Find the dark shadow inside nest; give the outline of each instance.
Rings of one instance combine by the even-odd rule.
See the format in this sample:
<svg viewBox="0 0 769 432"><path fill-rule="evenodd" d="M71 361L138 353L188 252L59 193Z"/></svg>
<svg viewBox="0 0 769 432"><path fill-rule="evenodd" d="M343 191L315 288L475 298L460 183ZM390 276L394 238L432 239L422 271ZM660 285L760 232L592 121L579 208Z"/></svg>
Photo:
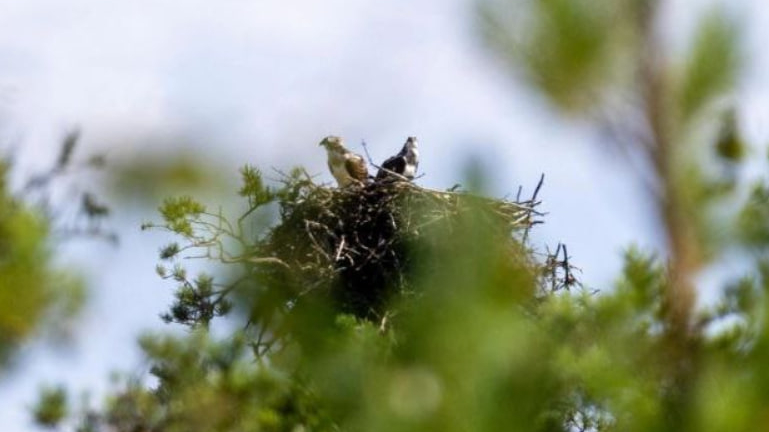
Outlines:
<svg viewBox="0 0 769 432"><path fill-rule="evenodd" d="M267 255L278 258L289 265L281 286L288 285L299 302L304 295L322 295L331 300L339 311L379 322L384 317L388 303L395 297L413 294L412 282L420 250L430 247L429 242L437 240L430 235L440 229L448 233L459 216L468 211L477 211L481 219L500 228L498 235L512 242L511 231L530 227L536 214L531 203L518 203L487 199L464 193L425 189L406 181L384 181L338 189L319 186L309 182L297 186L291 199L281 203L281 223L272 230L262 248Z"/></svg>

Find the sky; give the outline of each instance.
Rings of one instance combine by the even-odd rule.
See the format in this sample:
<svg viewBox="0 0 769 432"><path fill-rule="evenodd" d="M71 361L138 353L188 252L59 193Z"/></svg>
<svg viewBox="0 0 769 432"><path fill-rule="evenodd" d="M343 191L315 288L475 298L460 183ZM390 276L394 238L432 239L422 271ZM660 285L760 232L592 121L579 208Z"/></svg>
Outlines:
<svg viewBox="0 0 769 432"><path fill-rule="evenodd" d="M548 212L547 222L534 233L538 246L566 243L585 283L594 288L608 287L619 272L621 251L631 244L661 250L652 210L626 164L595 143L596 135L587 125L561 118L538 94L510 77L494 54L483 46L473 20L472 0L315 1L311 0L216 0L135 0L128 2L85 0L0 0L0 148L15 148L20 172L35 172L54 160L62 134L76 126L83 130L82 151L115 157L153 154L162 144L218 160L235 174L240 164L284 168L300 164L330 183L319 141L327 134L342 135L354 151L364 139L376 161L396 152L407 135L419 136L422 159L420 184L443 189L461 181L464 158L474 154L489 168L489 193L498 196L513 195L520 184L530 192L542 172L546 174L542 208ZM79 265L92 287L90 300L76 327L73 342L65 347L34 343L27 347L13 373L1 383L0 423L7 432L29 430L28 408L40 383L63 382L76 391L104 391L111 370L144 371L135 340L143 330L165 328L157 317L170 302L172 286L155 276L156 252L167 238L138 230L141 221L152 216L151 208L118 208L111 222L122 239L119 247L90 242L66 246L67 257ZM743 19L747 60L739 95L741 124L753 142L769 141L769 61L763 42L769 39L769 13L760 0L731 2ZM676 0L668 3L672 38L683 40L704 0Z"/></svg>

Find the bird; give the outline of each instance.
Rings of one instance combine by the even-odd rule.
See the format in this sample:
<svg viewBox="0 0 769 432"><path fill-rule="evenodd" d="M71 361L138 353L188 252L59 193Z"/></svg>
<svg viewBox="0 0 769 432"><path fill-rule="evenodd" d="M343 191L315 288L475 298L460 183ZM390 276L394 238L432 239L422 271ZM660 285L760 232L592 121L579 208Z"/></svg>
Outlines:
<svg viewBox="0 0 769 432"><path fill-rule="evenodd" d="M381 165L381 169L377 172L376 180L381 180L391 178L398 178L393 173L400 175L406 179L411 180L415 177L419 161L418 142L416 137L410 136L406 141L399 153L389 158Z"/></svg>
<svg viewBox="0 0 769 432"><path fill-rule="evenodd" d="M329 169L340 187L345 187L354 184L365 184L368 179L368 172L365 160L361 155L356 154L345 148L341 137L331 135L324 138L319 145L325 147L327 151Z"/></svg>

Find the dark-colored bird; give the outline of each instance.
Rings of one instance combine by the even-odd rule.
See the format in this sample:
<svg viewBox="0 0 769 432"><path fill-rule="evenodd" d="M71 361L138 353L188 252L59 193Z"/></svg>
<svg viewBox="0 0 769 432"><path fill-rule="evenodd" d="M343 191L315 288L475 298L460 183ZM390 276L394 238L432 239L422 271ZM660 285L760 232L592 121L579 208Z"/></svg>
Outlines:
<svg viewBox="0 0 769 432"><path fill-rule="evenodd" d="M400 178L392 173L394 173L408 180L412 180L415 177L419 162L418 143L416 137L408 137L404 145L398 154L389 158L381 165L381 169L377 172L376 180L391 179L397 179Z"/></svg>

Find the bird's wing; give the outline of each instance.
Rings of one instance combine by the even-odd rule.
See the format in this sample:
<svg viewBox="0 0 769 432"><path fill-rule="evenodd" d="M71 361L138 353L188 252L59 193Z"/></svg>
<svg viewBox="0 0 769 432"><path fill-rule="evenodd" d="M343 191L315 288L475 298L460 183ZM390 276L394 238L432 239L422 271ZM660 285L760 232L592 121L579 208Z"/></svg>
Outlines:
<svg viewBox="0 0 769 432"><path fill-rule="evenodd" d="M365 183L368 179L368 172L367 168L366 163L362 156L356 154L352 154L346 158L345 163L345 168L350 176L355 179L361 182Z"/></svg>
<svg viewBox="0 0 769 432"><path fill-rule="evenodd" d="M381 166L383 169L379 170L376 178L379 179L387 177L392 172L399 174L402 174L405 168L405 159L400 156L392 156L385 161Z"/></svg>
<svg viewBox="0 0 769 432"><path fill-rule="evenodd" d="M397 153L396 157L399 156L405 156L408 152L408 143L407 143L405 144L404 144L400 151Z"/></svg>

